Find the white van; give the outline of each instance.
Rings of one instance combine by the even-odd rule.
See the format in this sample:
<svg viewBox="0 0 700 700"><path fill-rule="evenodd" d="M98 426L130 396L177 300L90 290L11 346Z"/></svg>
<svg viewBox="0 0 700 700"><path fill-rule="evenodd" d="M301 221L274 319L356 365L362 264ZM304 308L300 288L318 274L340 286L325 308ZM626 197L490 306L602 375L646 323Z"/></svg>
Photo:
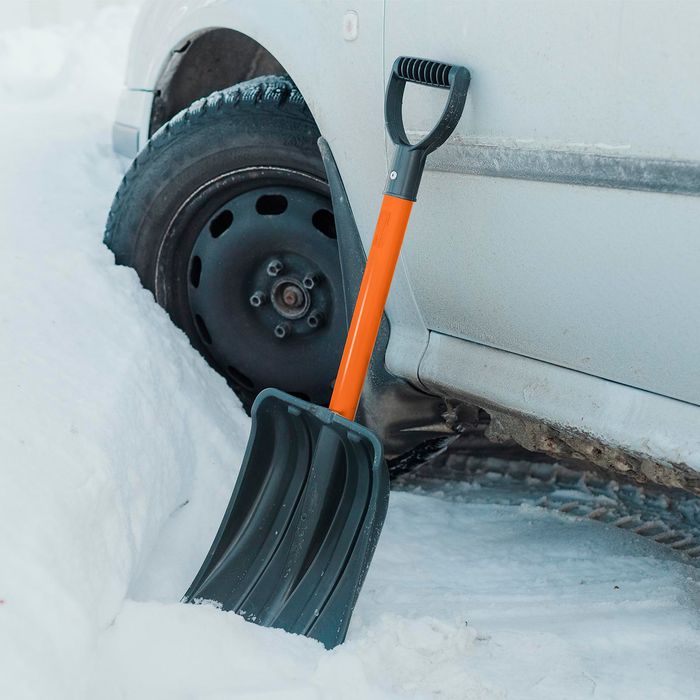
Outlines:
<svg viewBox="0 0 700 700"><path fill-rule="evenodd" d="M485 411L490 417L489 435L556 456L579 457L638 477L700 493L700 296L700 4L680 2L501 2L253 0L145 2L133 36L126 82L114 128L115 150L135 159L115 199L105 236L119 263L131 265L192 342L248 405L260 389L272 385L318 403L327 403L393 151L384 131L383 92L393 60L401 54L468 66L472 80L465 113L453 138L430 157L398 266L359 419L380 433L395 471L435 449ZM434 124L445 100L442 92L410 85L405 96L408 135L418 138Z"/></svg>

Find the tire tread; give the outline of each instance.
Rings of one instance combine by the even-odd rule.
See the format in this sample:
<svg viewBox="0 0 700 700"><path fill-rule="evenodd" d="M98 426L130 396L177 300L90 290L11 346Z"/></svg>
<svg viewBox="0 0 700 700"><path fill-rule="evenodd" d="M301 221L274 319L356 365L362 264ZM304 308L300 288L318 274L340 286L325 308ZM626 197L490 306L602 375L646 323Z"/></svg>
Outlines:
<svg viewBox="0 0 700 700"><path fill-rule="evenodd" d="M133 160L122 181L114 197L105 228L104 241L109 247L112 242L126 197L127 190L135 185L139 172L160 149L174 140L189 129L195 127L203 121L222 118L235 113L263 108L284 108L313 123L313 119L303 97L294 83L288 76L273 76L258 77L215 92L194 102L176 115L153 134L144 147Z"/></svg>

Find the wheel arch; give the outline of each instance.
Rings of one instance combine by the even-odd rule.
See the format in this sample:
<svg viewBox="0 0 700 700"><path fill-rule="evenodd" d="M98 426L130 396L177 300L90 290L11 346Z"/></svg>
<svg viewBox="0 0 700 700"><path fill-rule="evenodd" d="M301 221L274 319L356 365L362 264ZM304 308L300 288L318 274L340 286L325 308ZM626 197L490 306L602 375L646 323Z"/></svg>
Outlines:
<svg viewBox="0 0 700 700"><path fill-rule="evenodd" d="M339 49L327 29L329 6L311 14L299 12L298 2L268 2L206 3L202 0L176 1L165 3L144 3L131 37L126 77L127 92L142 94L124 112L122 123L138 126L141 145L163 123L196 100L213 92L262 75L283 74L290 76L301 92L319 128L325 116L324 110L317 114L317 106L323 103L324 86L317 76L319 54L328 60ZM275 4L274 21L270 21L269 7ZM299 42L299 36L307 36L309 41Z"/></svg>
<svg viewBox="0 0 700 700"><path fill-rule="evenodd" d="M211 27L194 32L172 49L159 74L153 90L153 99L149 123L149 137L161 126L196 100L214 92L262 75L286 74L284 67L263 45L243 32L225 27Z"/></svg>

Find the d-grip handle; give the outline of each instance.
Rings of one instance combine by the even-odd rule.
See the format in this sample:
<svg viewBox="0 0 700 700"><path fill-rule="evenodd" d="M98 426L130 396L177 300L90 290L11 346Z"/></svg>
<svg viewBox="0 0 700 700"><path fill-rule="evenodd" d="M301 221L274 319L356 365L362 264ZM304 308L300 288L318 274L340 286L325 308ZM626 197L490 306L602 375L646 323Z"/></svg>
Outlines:
<svg viewBox="0 0 700 700"><path fill-rule="evenodd" d="M393 65L386 93L385 106L385 122L390 137L397 147L385 194L415 202L427 155L444 143L454 131L463 112L471 77L467 68L425 59L406 57L398 57ZM432 131L416 144L411 144L407 138L403 121L402 106L406 82L449 90L446 104L440 119Z"/></svg>

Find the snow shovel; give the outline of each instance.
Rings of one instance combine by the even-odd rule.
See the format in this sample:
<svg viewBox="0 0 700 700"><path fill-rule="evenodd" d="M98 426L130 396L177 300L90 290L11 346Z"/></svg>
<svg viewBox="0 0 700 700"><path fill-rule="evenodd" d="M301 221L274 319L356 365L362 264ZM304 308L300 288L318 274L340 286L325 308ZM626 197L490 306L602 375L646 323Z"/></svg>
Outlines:
<svg viewBox="0 0 700 700"><path fill-rule="evenodd" d="M353 422L411 209L415 200L427 155L443 144L456 127L463 111L471 76L466 68L403 56L394 62L386 94L385 116L388 132L397 148L329 408L320 407L275 389L262 390L252 406L252 429L238 480L217 536L197 576L182 600L186 602L215 601L225 610L235 611L251 621L317 639L329 649L342 643L386 516L389 494L389 479L381 442L372 431ZM403 92L407 81L449 90L446 106L435 129L414 146L408 141L402 119Z"/></svg>

